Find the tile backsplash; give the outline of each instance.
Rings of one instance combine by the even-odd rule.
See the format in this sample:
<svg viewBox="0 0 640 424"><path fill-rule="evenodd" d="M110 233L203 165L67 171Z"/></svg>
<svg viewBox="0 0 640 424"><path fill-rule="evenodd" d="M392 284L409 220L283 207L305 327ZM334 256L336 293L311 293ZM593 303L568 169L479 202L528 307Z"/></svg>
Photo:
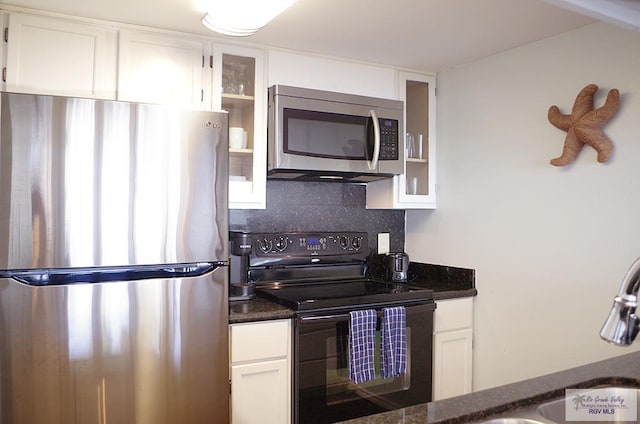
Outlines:
<svg viewBox="0 0 640 424"><path fill-rule="evenodd" d="M368 233L369 250L377 252L377 234L381 232L390 232L390 251L404 251L405 210L388 210L366 209L366 185L360 184L321 182L267 180L267 208L263 210L247 210L233 209L229 211L229 223L230 229L254 232L335 231L364 231Z"/></svg>

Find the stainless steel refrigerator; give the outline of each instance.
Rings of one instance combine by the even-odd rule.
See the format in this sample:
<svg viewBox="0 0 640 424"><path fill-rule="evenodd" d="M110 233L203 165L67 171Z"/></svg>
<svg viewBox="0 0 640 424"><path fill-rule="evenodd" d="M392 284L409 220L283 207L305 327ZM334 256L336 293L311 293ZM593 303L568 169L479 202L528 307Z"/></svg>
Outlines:
<svg viewBox="0 0 640 424"><path fill-rule="evenodd" d="M228 159L227 115L223 113L179 110L165 106L34 95L2 93L0 100L0 424L98 424L229 423L229 395L227 276L228 254L227 181Z"/></svg>

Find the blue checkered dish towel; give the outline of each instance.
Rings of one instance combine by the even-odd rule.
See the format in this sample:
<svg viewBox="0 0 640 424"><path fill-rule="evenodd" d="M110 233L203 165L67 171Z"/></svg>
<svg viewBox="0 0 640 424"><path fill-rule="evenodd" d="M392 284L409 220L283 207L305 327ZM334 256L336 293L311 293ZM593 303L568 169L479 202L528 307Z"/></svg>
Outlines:
<svg viewBox="0 0 640 424"><path fill-rule="evenodd" d="M398 307L384 308L383 312L381 342L381 374L382 378L386 378L397 377L406 373L407 359L406 320L406 314L405 307L400 306Z"/></svg>
<svg viewBox="0 0 640 424"><path fill-rule="evenodd" d="M350 311L350 318L349 345L349 377L354 383L359 384L371 380L375 378L374 355L375 337L376 321L377 319L375 310L363 310L359 311Z"/></svg>

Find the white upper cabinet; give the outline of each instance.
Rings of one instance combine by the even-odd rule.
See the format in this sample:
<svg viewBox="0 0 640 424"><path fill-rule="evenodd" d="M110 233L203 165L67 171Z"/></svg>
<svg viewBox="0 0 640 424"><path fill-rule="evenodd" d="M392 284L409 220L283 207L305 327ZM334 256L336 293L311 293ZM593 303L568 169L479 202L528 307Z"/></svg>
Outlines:
<svg viewBox="0 0 640 424"><path fill-rule="evenodd" d="M268 86L279 84L284 85L366 96L392 99L396 97L396 71L391 68L348 61L338 60L300 52L270 50L268 54Z"/></svg>
<svg viewBox="0 0 640 424"><path fill-rule="evenodd" d="M210 84L211 67L210 60L210 42L196 38L133 30L121 30L118 57L118 100L153 103L171 104L183 107L190 107L200 109L211 109Z"/></svg>
<svg viewBox="0 0 640 424"><path fill-rule="evenodd" d="M369 183L367 187L367 208L402 209L434 209L436 205L436 156L435 107L435 77L426 75L404 72L398 72L398 99L405 101L405 173L390 179Z"/></svg>
<svg viewBox="0 0 640 424"><path fill-rule="evenodd" d="M225 110L229 112L229 207L235 209L262 209L266 208L267 100L267 91L265 73L265 54L263 50L229 45L215 44L213 58L214 71L213 78L213 107L217 110Z"/></svg>
<svg viewBox="0 0 640 424"><path fill-rule="evenodd" d="M4 91L111 99L115 98L116 82L117 31L111 27L20 13L11 13L8 17L8 24L5 36L6 64L4 71Z"/></svg>
<svg viewBox="0 0 640 424"><path fill-rule="evenodd" d="M436 204L435 183L436 160L435 156L436 146L435 121L435 78L431 76L399 72L399 86L400 98L405 101L405 128L407 133L404 141L413 147L406 150L406 164L404 176L397 177L399 201L406 208L435 208Z"/></svg>

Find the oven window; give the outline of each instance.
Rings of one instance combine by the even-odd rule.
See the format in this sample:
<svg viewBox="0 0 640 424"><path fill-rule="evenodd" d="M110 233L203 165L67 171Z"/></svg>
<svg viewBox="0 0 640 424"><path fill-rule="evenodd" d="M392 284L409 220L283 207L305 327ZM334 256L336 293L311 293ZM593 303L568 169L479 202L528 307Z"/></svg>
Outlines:
<svg viewBox="0 0 640 424"><path fill-rule="evenodd" d="M368 117L292 109L284 109L283 134L284 134L283 145L285 153L316 157L352 160L366 160L366 146L368 127Z"/></svg>
<svg viewBox="0 0 640 424"><path fill-rule="evenodd" d="M373 398L410 389L410 375L411 329L407 326L407 372L402 376L384 379L380 377L380 359L381 334L380 329L376 329L375 357L374 361L376 378L365 383L355 384L348 377L348 323L339 323L335 336L327 337L325 349L327 353L326 370L326 395L327 405L334 405L353 401L364 397Z"/></svg>

